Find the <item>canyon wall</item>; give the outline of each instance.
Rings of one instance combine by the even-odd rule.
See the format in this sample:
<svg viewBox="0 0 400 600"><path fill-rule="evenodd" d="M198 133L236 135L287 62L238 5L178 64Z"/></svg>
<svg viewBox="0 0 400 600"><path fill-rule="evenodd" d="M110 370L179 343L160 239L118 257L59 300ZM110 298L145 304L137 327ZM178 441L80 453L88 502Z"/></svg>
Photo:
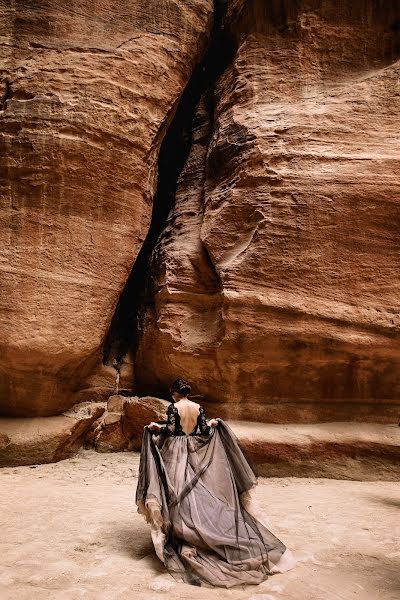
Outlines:
<svg viewBox="0 0 400 600"><path fill-rule="evenodd" d="M397 421L400 395L400 200L399 91L400 2L358 1L228 1L225 24L236 44L235 56L210 91L211 102L201 102L194 126L194 146L178 183L176 202L152 256L153 281L142 322L135 367L138 384L147 393L161 393L175 376L183 376L193 383L196 391L206 396L207 409L222 417L281 421L354 420Z"/></svg>
<svg viewBox="0 0 400 600"><path fill-rule="evenodd" d="M158 150L173 116L178 101L195 66L207 47L213 12L213 0L134 0L62 1L36 0L31 2L0 0L0 148L1 239L0 254L0 413L17 416L58 414L76 401L76 393L95 372L102 379L102 347L119 297L149 227L156 184Z"/></svg>
<svg viewBox="0 0 400 600"><path fill-rule="evenodd" d="M80 399L91 400L113 391L115 373L112 361L126 341L132 339L131 358L125 357L125 381L135 394L165 396L174 377L188 378L213 416L281 422L334 420L397 421L400 395L400 188L399 111L400 0L297 0L196 0L65 2L0 0L0 214L0 414L18 417L59 414ZM176 168L184 153L179 144L191 137L191 150L177 181L156 193L160 146L179 118L191 113L195 99L201 98L190 130L179 131L165 151ZM152 213L154 227L162 231L147 263L139 267L148 279L139 279L132 268L143 245L154 246L148 234ZM160 218L167 197L175 198L166 223ZM141 298L138 329L131 314Z"/></svg>

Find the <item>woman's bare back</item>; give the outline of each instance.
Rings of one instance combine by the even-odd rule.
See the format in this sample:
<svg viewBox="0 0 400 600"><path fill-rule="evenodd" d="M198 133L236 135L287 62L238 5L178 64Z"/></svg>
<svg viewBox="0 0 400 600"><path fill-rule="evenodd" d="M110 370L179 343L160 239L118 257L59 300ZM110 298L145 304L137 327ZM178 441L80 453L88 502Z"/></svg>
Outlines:
<svg viewBox="0 0 400 600"><path fill-rule="evenodd" d="M181 425L183 431L187 436L191 433L196 425L200 409L200 404L187 399L183 399L174 403L174 404L178 411Z"/></svg>

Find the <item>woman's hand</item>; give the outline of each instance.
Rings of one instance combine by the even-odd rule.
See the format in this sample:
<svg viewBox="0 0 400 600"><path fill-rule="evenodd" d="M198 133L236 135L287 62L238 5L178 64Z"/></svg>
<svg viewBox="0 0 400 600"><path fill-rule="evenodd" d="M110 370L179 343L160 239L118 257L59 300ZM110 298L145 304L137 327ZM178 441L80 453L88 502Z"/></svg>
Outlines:
<svg viewBox="0 0 400 600"><path fill-rule="evenodd" d="M161 426L161 425L155 422L151 422L147 427L152 430L159 430Z"/></svg>
<svg viewBox="0 0 400 600"><path fill-rule="evenodd" d="M217 428L218 422L216 419L211 419L209 422L209 424L210 426L215 428L216 426Z"/></svg>

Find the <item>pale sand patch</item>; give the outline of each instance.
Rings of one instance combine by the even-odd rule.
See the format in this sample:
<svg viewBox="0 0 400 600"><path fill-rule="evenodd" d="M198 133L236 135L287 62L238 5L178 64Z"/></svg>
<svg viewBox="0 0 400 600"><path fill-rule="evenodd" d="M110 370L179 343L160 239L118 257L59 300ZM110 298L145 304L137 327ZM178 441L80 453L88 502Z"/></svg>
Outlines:
<svg viewBox="0 0 400 600"><path fill-rule="evenodd" d="M265 600L397 600L400 596L400 490L397 482L367 482L296 478L258 478L257 499L269 518L271 530L297 555L305 560L291 571L273 576L261 585L228 590L200 588L175 583L154 553L148 526L136 511L135 496L139 458L139 453L100 454L82 449L76 457L51 464L0 469L0 600L73 600L82 598L88 600L158 600L163 598L194 599L219 598Z"/></svg>

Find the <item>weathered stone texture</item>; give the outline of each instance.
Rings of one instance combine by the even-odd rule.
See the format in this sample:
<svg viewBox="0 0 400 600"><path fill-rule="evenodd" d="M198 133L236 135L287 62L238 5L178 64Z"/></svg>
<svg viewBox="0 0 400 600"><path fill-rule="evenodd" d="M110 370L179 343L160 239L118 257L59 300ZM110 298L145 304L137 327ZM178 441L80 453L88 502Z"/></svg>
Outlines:
<svg viewBox="0 0 400 600"><path fill-rule="evenodd" d="M242 451L258 476L275 477L291 476L296 477L325 477L335 479L350 479L362 481L400 481L400 472L398 466L400 461L399 432L396 424L359 423L355 428L354 423L335 422L311 424L270 424L232 421L230 424L239 440Z"/></svg>
<svg viewBox="0 0 400 600"><path fill-rule="evenodd" d="M60 415L49 417L21 418L0 418L0 467L15 466L56 462L69 458L75 455L83 445L92 425L96 422L106 409L106 403L86 402L74 406Z"/></svg>
<svg viewBox="0 0 400 600"><path fill-rule="evenodd" d="M0 409L3 414L19 416L56 414L74 403L74 393L84 386L84 379L101 360L101 347L121 291L149 226L160 144L174 112L176 103L207 43L212 14L212 0L169 0L144 2L137 0L78 2L39 0L31 2L0 0L0 170L1 216L0 259L1 281L0 308Z"/></svg>
<svg viewBox="0 0 400 600"><path fill-rule="evenodd" d="M152 397L127 397L115 395L109 398L107 402L107 410L93 425L85 440L85 447L93 447L99 452L113 452L125 450L140 450L143 436L143 428L152 421L165 422L168 402L164 400Z"/></svg>
<svg viewBox="0 0 400 600"><path fill-rule="evenodd" d="M398 3L359 1L350 3L342 1L254 2L231 2L226 22L238 44L233 62L217 82L214 95L214 115L207 149L198 139L179 182L176 202L166 231L154 253L154 305L148 309L135 369L143 386L155 393L177 376L187 377L210 402L209 408L226 418L252 418L279 422L351 419L382 422L396 420L400 395L400 184L399 116L400 108L399 18Z"/></svg>

